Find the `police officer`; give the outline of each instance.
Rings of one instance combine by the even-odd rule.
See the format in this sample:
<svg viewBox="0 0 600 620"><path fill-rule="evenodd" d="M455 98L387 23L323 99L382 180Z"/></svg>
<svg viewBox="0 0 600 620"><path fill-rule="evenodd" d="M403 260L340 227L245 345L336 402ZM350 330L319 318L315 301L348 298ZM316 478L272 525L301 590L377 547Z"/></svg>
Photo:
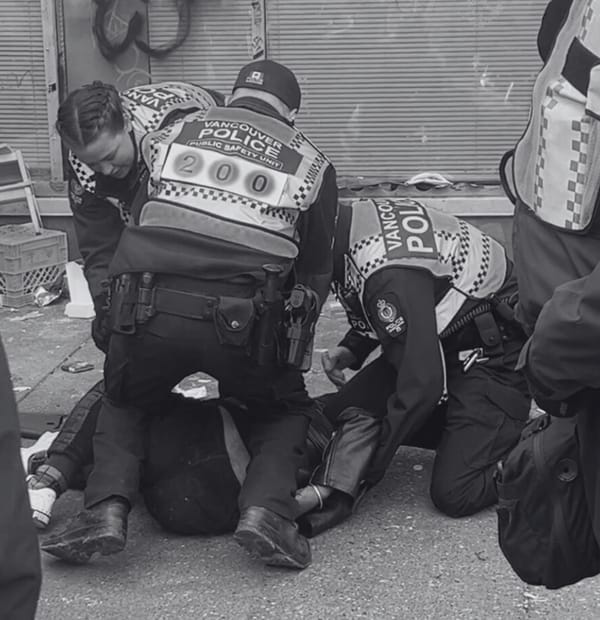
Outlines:
<svg viewBox="0 0 600 620"><path fill-rule="evenodd" d="M333 232L337 209L336 173L329 161L293 124L300 102L300 88L292 71L274 61L256 61L241 69L227 107L210 107L143 139L142 152L149 171L148 200L142 194L131 209L134 225L123 231L110 268L116 282L111 297L112 332L104 373L108 398L100 411L94 443L94 466L85 491L85 509L64 532L45 542L43 549L67 560L85 562L97 551L105 554L120 551L125 546L127 515L139 482L139 468L143 453L141 429L148 415L158 410L173 386L186 375L201 370L218 379L221 395L239 397L247 406L254 434L249 446L251 459L239 499L241 515L235 535L238 542L266 563L304 569L310 562L310 547L294 526L296 473L303 460L303 448L313 403L307 394L300 370L277 362L275 336L282 310L282 298L299 282L315 301L317 315L331 281Z"/></svg>
<svg viewBox="0 0 600 620"><path fill-rule="evenodd" d="M96 81L71 92L59 108L56 126L64 144L68 149L68 172L69 198L79 249L84 262L84 272L94 303L95 317L92 323L92 336L96 345L106 354L110 332L107 319L108 268L124 228L131 223L130 205L142 182L141 175L146 169L139 152L141 139L148 132L161 128L191 112L222 104L223 96L219 93L188 83L170 82L134 87L120 93L111 85ZM85 415L74 415L70 417L69 435L65 434L44 466L28 479L29 495L34 510L45 510L45 489L51 487L59 494L66 489L66 479L70 479L78 468L78 457L66 443L66 449L61 449L65 437L81 432L85 435Z"/></svg>
<svg viewBox="0 0 600 620"><path fill-rule="evenodd" d="M20 437L17 410L11 383L9 370L3 346L0 340L0 482L3 493L3 500L0 506L0 556L2 560L0 567L0 617L8 619L23 620L34 620L41 584L41 571L38 545L32 522L28 517L29 513L23 470L19 453Z"/></svg>
<svg viewBox="0 0 600 620"><path fill-rule="evenodd" d="M516 284L513 268L501 244L471 225L408 198L362 200L340 207L335 248L334 291L347 312L351 328L339 345L324 355L324 369L341 390L326 404L325 413L335 426L342 423L328 450L326 462L312 478L318 489L302 489L303 499L312 491L313 503L332 511L329 517L333 522L348 514L333 501L340 493L330 495L332 506L325 501L332 488L355 501L363 490L380 480L399 445L406 444L437 449L431 481L431 499L442 512L454 517L472 514L496 502L497 496L493 478L496 463L515 444L528 417L529 403L524 378L513 370L525 338L521 329L513 320L512 306L516 300ZM366 357L380 344L382 354L363 367ZM342 372L347 368L360 371L346 384Z"/></svg>
<svg viewBox="0 0 600 620"><path fill-rule="evenodd" d="M507 153L501 165L501 173L507 193L516 205L513 227L513 245L520 297L516 314L528 334L532 332L539 312L557 285L588 275L600 261L600 214L598 209L600 180L600 152L595 138L600 110L600 103L596 94L600 85L600 1L576 2L569 0L553 0L548 4L538 35L538 46L544 65L534 84L531 111L528 126L516 146L512 163L513 188L509 186L503 170L514 152Z"/></svg>
<svg viewBox="0 0 600 620"><path fill-rule="evenodd" d="M79 249L84 262L84 271L92 296L96 313L92 334L97 345L105 352L108 332L105 323L108 268L124 227L130 223L130 202L140 187L141 175L145 167L139 153L140 141L147 132L159 129L191 112L223 103L222 94L195 85L179 82L168 82L134 87L120 93L111 85L96 81L71 92L59 108L56 126L64 145L68 148L68 170L69 198Z"/></svg>

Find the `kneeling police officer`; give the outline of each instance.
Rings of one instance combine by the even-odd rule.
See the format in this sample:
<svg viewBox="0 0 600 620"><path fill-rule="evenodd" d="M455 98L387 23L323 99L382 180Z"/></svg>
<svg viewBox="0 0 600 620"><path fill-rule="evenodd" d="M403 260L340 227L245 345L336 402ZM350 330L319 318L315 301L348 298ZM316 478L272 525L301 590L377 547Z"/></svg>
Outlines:
<svg viewBox="0 0 600 620"><path fill-rule="evenodd" d="M498 242L466 222L407 198L362 200L340 207L334 252L334 290L347 313L351 328L337 347L323 355L324 368L340 391L329 399L324 412L338 430L329 447L324 462L312 478L316 488L307 486L299 496L305 510L326 503L318 527L323 530L348 515L356 498L381 479L399 445L405 444L436 449L431 485L431 499L443 513L455 517L472 514L498 501L493 477L496 464L515 444L528 417L530 403L524 378L514 368L526 336L513 318L513 307L517 300L516 280L510 260ZM381 355L362 367L368 356L380 344ZM343 370L361 370L346 383Z"/></svg>

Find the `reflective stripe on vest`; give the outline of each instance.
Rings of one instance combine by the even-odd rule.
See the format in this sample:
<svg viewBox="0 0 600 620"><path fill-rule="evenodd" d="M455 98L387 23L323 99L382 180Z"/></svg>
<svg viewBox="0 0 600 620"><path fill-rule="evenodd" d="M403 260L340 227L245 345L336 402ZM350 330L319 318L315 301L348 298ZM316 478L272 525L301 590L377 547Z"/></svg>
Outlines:
<svg viewBox="0 0 600 620"><path fill-rule="evenodd" d="M196 109L204 110L217 104L213 96L207 90L195 85L178 82L166 82L157 84L134 87L119 93L125 115L131 123L136 143L139 147L140 141L147 132L157 130L168 116L177 110ZM83 189L91 193L95 193L95 172L72 153L69 151L69 161Z"/></svg>
<svg viewBox="0 0 600 620"><path fill-rule="evenodd" d="M155 203L162 203L164 208L144 207L140 215L139 225L179 227L244 245L254 246L259 238L264 251L287 258L297 256L297 224L300 214L308 209L318 194L328 161L299 131L267 116L240 108L212 108L207 111L194 114L162 131L151 133L142 141L142 153L150 172L150 196Z"/></svg>
<svg viewBox="0 0 600 620"><path fill-rule="evenodd" d="M594 217L600 184L600 131L598 118L600 110L600 0L580 0L572 3L568 16L556 39L551 54L536 80L533 91L530 118L526 131L516 147L513 165L513 175L516 194L543 221L566 230L581 231L587 228Z"/></svg>
<svg viewBox="0 0 600 620"><path fill-rule="evenodd" d="M364 293L366 280L376 272L386 267L394 266L425 269L437 278L447 278L452 287L436 306L436 313L438 333L442 332L456 315L466 299L482 299L499 290L505 281L507 270L506 254L502 245L478 229L464 221L426 206L414 200L401 198L359 200L352 204L352 221L348 254L346 258L345 289L357 291L364 310Z"/></svg>

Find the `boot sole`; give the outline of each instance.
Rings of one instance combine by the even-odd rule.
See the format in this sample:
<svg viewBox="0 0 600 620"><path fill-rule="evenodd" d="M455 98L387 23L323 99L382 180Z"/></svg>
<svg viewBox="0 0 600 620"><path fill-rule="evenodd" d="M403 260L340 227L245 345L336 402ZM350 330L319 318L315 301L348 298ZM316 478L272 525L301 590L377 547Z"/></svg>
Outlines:
<svg viewBox="0 0 600 620"><path fill-rule="evenodd" d="M49 524L50 520L50 516L46 514L39 511L33 511L32 519L36 528L39 530L45 530Z"/></svg>
<svg viewBox="0 0 600 620"><path fill-rule="evenodd" d="M41 545L41 550L69 563L78 564L84 564L88 563L94 554L109 555L121 552L125 546L125 540L109 533L103 535L71 541L58 541L54 543L48 542Z"/></svg>
<svg viewBox="0 0 600 620"><path fill-rule="evenodd" d="M289 568L300 569L304 569L311 563L310 552L306 561L296 560L283 550L271 540L257 531L249 530L239 530L234 533L234 540L248 552L253 557L262 561L268 565Z"/></svg>

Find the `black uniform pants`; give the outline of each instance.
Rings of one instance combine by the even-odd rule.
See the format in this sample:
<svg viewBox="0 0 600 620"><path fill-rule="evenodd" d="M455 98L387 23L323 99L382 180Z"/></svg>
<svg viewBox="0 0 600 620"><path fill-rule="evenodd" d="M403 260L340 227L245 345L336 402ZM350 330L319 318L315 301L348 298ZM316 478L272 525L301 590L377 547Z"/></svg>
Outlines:
<svg viewBox="0 0 600 620"><path fill-rule="evenodd" d="M218 534L234 530L239 518L238 499L241 479L245 476L245 468L236 434L246 447L251 440L252 429L246 409L234 400L214 400L198 401L171 394L164 411L153 417L145 438L144 450L145 456L140 489L149 512L166 531L184 534ZM93 463L93 438L104 393L104 382L100 381L87 392L68 415L59 433L49 449L46 463L58 468L64 475L70 488L84 488ZM330 432L317 417L312 420L313 428L306 445L307 459L306 467L298 471L299 485L306 484L314 467L319 464L321 456L320 446L328 440Z"/></svg>
<svg viewBox="0 0 600 620"><path fill-rule="evenodd" d="M237 502L240 490L239 478L246 472L238 470L242 465L239 446L227 437L240 432L244 447L248 439L248 417L245 409L235 401L217 400L198 401L171 394L164 411L153 417L144 441L145 458L140 488L149 512L166 530L183 534L218 534L235 529L239 514ZM84 488L93 464L93 439L104 394L104 382L100 381L87 392L71 411L48 451L46 463L59 469L65 477L70 488ZM235 427L228 431L227 425Z"/></svg>
<svg viewBox="0 0 600 620"><path fill-rule="evenodd" d="M143 437L148 416L159 412L164 408L171 390L183 377L198 371L206 372L219 381L221 396L239 398L248 408L252 431L248 447L251 459L239 499L240 510L252 506L262 506L292 520L294 514L294 495L297 487L296 473L304 461L304 446L310 417L315 404L306 392L302 374L298 371L276 367L259 367L242 349L221 344L212 321L197 320L161 313L152 318L133 335L112 334L105 366L106 395L98 419L94 442L94 464L85 492L85 505L89 507L113 495L122 496L131 502L139 486L140 468L144 454Z"/></svg>
<svg viewBox="0 0 600 620"><path fill-rule="evenodd" d="M41 581L41 570L37 538L31 517L31 512L27 496L24 473L19 452L20 444L19 425L16 406L11 383L9 370L3 347L0 340L0 488L3 492L0 507L0 618L19 620L33 620L36 611Z"/></svg>
<svg viewBox="0 0 600 620"><path fill-rule="evenodd" d="M493 476L496 465L516 443L528 416L530 401L523 376L513 370L522 344L520 337L505 343L504 355L488 363L475 364L467 373L463 373L457 355L446 355L448 401L436 407L427 422L412 437L408 437L404 443L408 445L436 450L430 489L432 501L442 512L455 517L472 514L498 501ZM382 355L362 369L326 404L325 415L333 422L346 407L360 407L381 418L386 416L388 398L394 393L396 386L396 371Z"/></svg>

